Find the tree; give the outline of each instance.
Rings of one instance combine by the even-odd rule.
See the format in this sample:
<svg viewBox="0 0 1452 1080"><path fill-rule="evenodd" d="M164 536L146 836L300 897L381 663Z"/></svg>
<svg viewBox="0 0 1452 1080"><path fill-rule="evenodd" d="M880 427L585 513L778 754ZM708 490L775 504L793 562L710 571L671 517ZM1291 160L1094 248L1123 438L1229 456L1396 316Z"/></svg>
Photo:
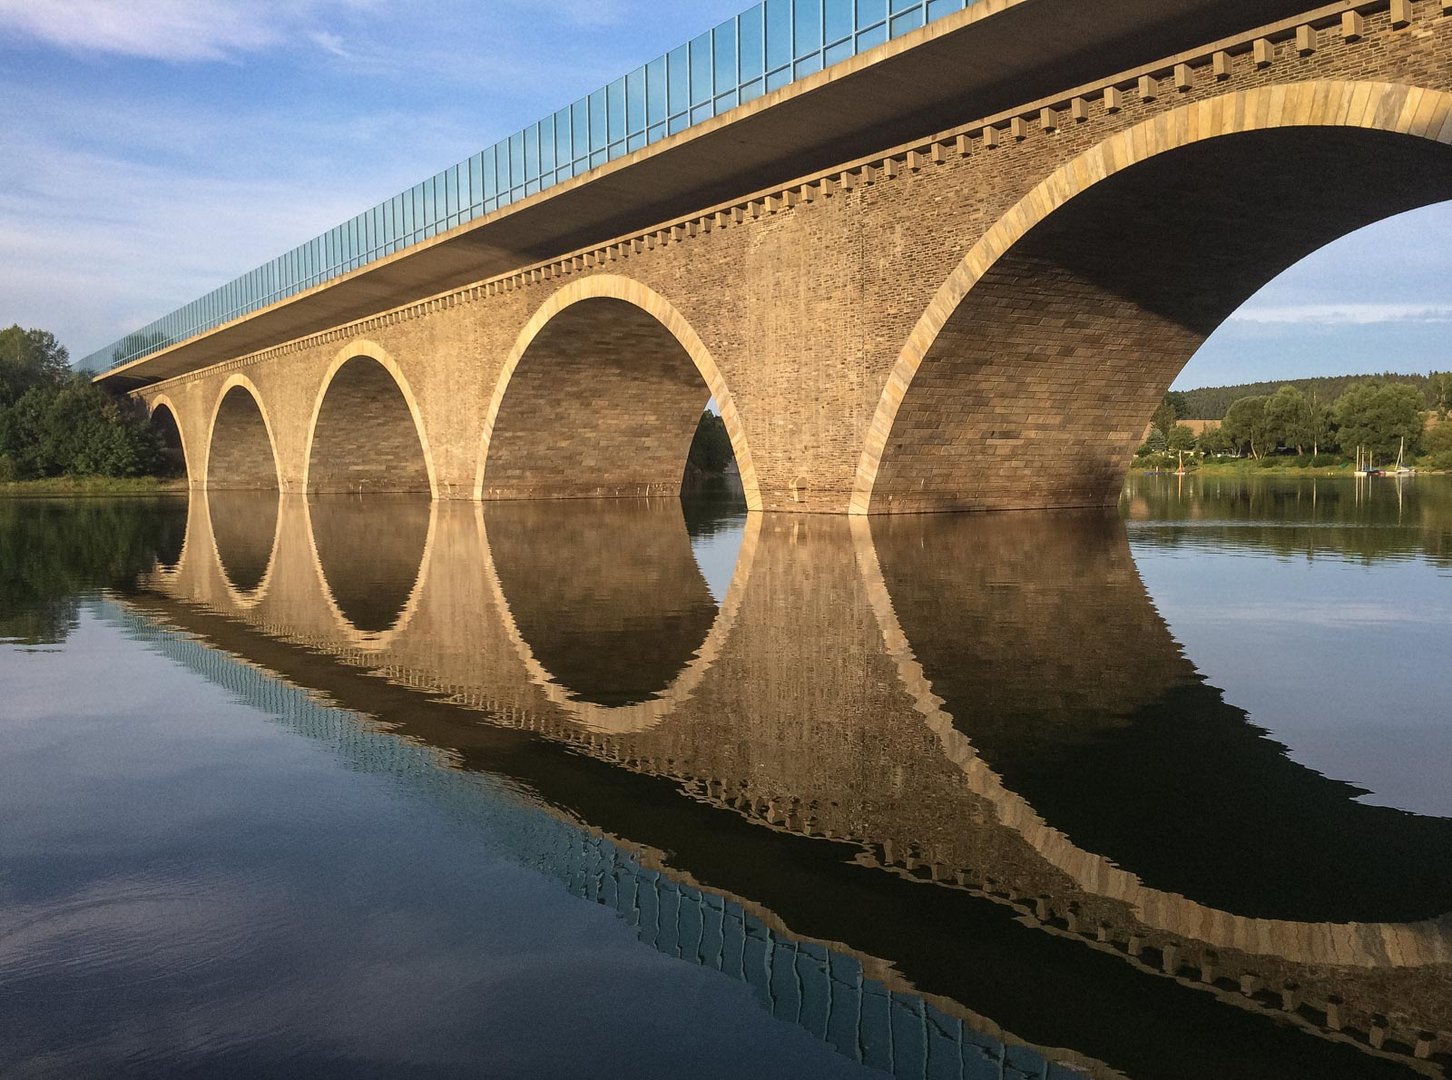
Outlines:
<svg viewBox="0 0 1452 1080"><path fill-rule="evenodd" d="M162 439L139 406L130 401L111 397L69 367L69 355L50 332L37 329L25 330L16 325L0 332L0 479L19 480L61 475L96 475L117 477L158 474L165 464Z"/></svg>
<svg viewBox="0 0 1452 1080"><path fill-rule="evenodd" d="M1334 409L1331 404L1319 401L1314 393L1310 397L1309 426L1308 432L1312 447L1312 455L1319 455L1323 449L1330 450L1335 446L1336 428Z"/></svg>
<svg viewBox="0 0 1452 1080"><path fill-rule="evenodd" d="M1173 396L1167 394L1155 411L1151 419L1151 427L1167 441L1170 432L1180 417Z"/></svg>
<svg viewBox="0 0 1452 1080"><path fill-rule="evenodd" d="M1263 396L1251 396L1234 401L1227 411L1221 429L1237 454L1248 452L1252 458L1257 458L1272 448L1267 446L1268 434L1266 419L1266 406L1268 399Z"/></svg>
<svg viewBox="0 0 1452 1080"><path fill-rule="evenodd" d="M55 386L70 375L68 352L50 332L37 329L25 330L16 324L0 332L0 406L11 404L32 388L38 386Z"/></svg>
<svg viewBox="0 0 1452 1080"><path fill-rule="evenodd" d="M1172 452L1188 452L1194 450L1196 443L1196 437L1193 431L1189 426L1182 424L1177 424L1170 430L1167 441L1167 449Z"/></svg>
<svg viewBox="0 0 1452 1080"><path fill-rule="evenodd" d="M1343 450L1361 446L1384 461L1395 457L1403 443L1409 454L1418 451L1425 424L1424 395L1413 386L1369 380L1350 389L1337 400L1334 411Z"/></svg>
<svg viewBox="0 0 1452 1080"><path fill-rule="evenodd" d="M1429 408L1436 412L1439 420L1445 420L1452 409L1452 372L1431 373L1428 380L1427 399Z"/></svg>
<svg viewBox="0 0 1452 1080"><path fill-rule="evenodd" d="M1221 455L1233 452L1236 449L1221 425L1217 424L1212 426L1207 426L1196 441L1196 447L1201 453L1213 455Z"/></svg>
<svg viewBox="0 0 1452 1080"><path fill-rule="evenodd" d="M1431 457L1431 463L1434 468L1452 471L1452 422L1444 420L1429 428L1424 435L1423 448Z"/></svg>
<svg viewBox="0 0 1452 1080"><path fill-rule="evenodd" d="M54 385L35 384L8 407L0 409L0 458L7 459L16 478L25 479L62 475L136 476L157 473L164 461L161 439L140 409L130 403L113 399L82 377L71 376Z"/></svg>
<svg viewBox="0 0 1452 1080"><path fill-rule="evenodd" d="M1273 449L1276 444L1295 448L1298 454L1303 454L1305 447L1313 441L1311 435L1311 405L1305 394L1293 386L1285 385L1265 399L1264 416L1267 449Z"/></svg>
<svg viewBox="0 0 1452 1080"><path fill-rule="evenodd" d="M703 473L722 474L734 457L729 435L720 416L707 410L702 413L688 456L688 462Z"/></svg>

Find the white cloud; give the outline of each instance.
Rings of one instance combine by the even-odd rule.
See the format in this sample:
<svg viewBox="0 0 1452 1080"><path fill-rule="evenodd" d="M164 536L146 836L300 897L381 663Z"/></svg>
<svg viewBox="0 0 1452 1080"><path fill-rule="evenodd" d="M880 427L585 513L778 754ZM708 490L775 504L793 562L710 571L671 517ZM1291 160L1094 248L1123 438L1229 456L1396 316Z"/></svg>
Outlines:
<svg viewBox="0 0 1452 1080"><path fill-rule="evenodd" d="M29 37L36 41L73 52L97 52L175 61L217 60L271 46L280 39L279 8L265 3L243 5L217 0L148 0L143 4L117 0L0 0L0 28Z"/></svg>
<svg viewBox="0 0 1452 1080"><path fill-rule="evenodd" d="M346 46L342 37L336 33L320 30L312 32L309 36L311 40L326 52L341 59L348 60L356 59Z"/></svg>
<svg viewBox="0 0 1452 1080"><path fill-rule="evenodd" d="M333 14L374 7L376 0L253 0L57 0L0 0L0 31L9 31L25 39L78 54L107 54L175 62L234 60L245 54L309 41L343 58L348 56L337 33L312 28Z"/></svg>
<svg viewBox="0 0 1452 1080"><path fill-rule="evenodd" d="M359 198L334 192L331 200L320 193L316 204L292 209L287 182L179 176L165 169L52 148L26 146L27 157L61 180L47 200L25 193L0 193L0 261L25 270L0 282L0 301L16 315L53 306L48 322L77 356L152 319L209 287L310 235L318 212L339 218ZM218 206L267 207L244 231L217 228ZM83 177L106 176L105 198L97 199ZM83 298L83 302L56 306L54 297Z"/></svg>
<svg viewBox="0 0 1452 1080"><path fill-rule="evenodd" d="M1396 323L1452 323L1452 306L1418 303L1354 303L1315 303L1275 306L1247 305L1231 317L1229 322L1241 324L1282 325L1356 326Z"/></svg>

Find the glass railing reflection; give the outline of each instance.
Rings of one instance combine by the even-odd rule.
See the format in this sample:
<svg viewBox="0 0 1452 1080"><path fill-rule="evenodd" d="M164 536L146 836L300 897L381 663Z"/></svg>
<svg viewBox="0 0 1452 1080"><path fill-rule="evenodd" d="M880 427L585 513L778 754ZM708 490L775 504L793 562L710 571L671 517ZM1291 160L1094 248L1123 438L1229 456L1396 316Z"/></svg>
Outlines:
<svg viewBox="0 0 1452 1080"><path fill-rule="evenodd" d="M121 605L105 605L101 616L171 659L223 687L299 735L330 747L354 770L391 777L418 796L446 805L452 818L488 831L491 844L507 849L517 861L541 871L579 898L612 908L634 928L643 945L748 984L760 1004L781 1021L798 1024L851 1059L907 1080L945 1075L1067 1079L1106 1072L1067 1050L1045 1054L982 1021L967 1020L914 992L880 963L865 962L845 949L791 934L771 912L751 902L685 881L666 867L662 853L615 842L523 797L512 783L486 771L447 768L428 744L380 733L354 712L324 704L313 695L182 632L160 626L153 618Z"/></svg>

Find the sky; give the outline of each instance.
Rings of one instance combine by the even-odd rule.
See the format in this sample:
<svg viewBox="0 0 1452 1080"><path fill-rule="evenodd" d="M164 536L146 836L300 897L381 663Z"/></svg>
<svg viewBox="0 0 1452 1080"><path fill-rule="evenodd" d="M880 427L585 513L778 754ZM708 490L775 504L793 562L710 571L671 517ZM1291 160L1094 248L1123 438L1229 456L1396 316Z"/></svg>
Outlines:
<svg viewBox="0 0 1452 1080"><path fill-rule="evenodd" d="M50 328L78 359L608 82L748 6L742 0L416 0L405 7L378 0L0 0L0 323ZM1319 374L1452 368L1452 203L1408 214L1343 238L1270 283L1207 342L1177 381L1179 388Z"/></svg>

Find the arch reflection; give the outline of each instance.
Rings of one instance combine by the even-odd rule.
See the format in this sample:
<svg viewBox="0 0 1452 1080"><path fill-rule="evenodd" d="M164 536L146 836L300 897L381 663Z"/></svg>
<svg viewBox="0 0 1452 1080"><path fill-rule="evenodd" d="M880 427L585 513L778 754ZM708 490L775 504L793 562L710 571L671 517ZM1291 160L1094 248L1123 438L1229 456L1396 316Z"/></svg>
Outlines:
<svg viewBox="0 0 1452 1080"><path fill-rule="evenodd" d="M240 602L260 599L273 568L280 526L280 496L274 492L230 491L212 491L202 497L209 523L217 559L225 581Z"/></svg>
<svg viewBox="0 0 1452 1080"><path fill-rule="evenodd" d="M507 631L532 677L544 687L552 700L577 706L572 713L583 722L613 729L654 724L691 688L708 667L726 633L749 570L756 523L729 511L692 510L692 530L677 500L613 500L606 504L587 502L552 504L519 502L490 505L479 517L487 570ZM723 605L718 606L692 548L692 535L739 523L743 542Z"/></svg>
<svg viewBox="0 0 1452 1080"><path fill-rule="evenodd" d="M189 513L167 514L160 523L160 531L155 550L155 561L160 570L174 573L180 566L184 558L189 534Z"/></svg>
<svg viewBox="0 0 1452 1080"><path fill-rule="evenodd" d="M1096 514L1022 518L944 518L905 529L875 522L871 532L898 623L943 709L1002 782L1080 847L1102 854L1150 886L1243 916L1330 922L1411 922L1444 914L1452 905L1452 866L1437 853L1452 849L1452 823L1355 802L1364 789L1307 770L1201 677L1164 625L1136 572L1120 519Z"/></svg>
<svg viewBox="0 0 1452 1080"><path fill-rule="evenodd" d="M322 589L344 624L358 635L372 641L400 627L411 601L416 599L434 521L432 501L406 496L382 496L366 499L344 496L309 498L304 505Z"/></svg>

